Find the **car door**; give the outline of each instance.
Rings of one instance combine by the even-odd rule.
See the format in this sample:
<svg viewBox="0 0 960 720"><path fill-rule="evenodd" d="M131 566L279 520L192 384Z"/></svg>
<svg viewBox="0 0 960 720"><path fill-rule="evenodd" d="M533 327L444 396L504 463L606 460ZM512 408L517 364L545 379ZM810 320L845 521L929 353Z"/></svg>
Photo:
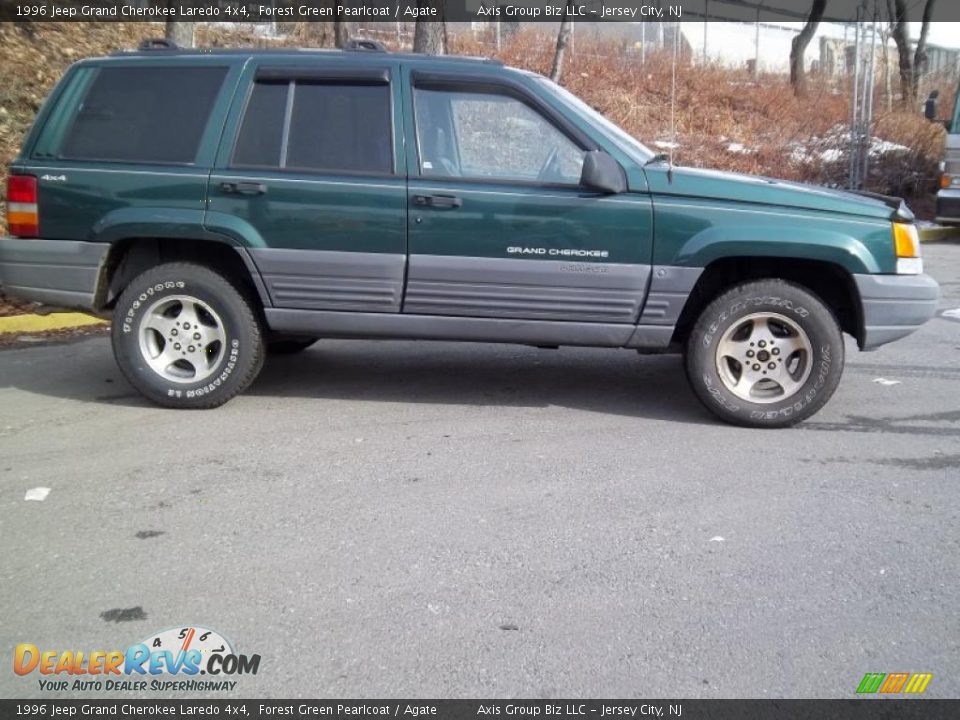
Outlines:
<svg viewBox="0 0 960 720"><path fill-rule="evenodd" d="M579 180L585 151L599 147L593 139L513 76L462 72L435 72L414 67L405 69L405 105L407 112L409 187L409 262L403 312L412 314L620 324L636 323L649 276L651 222L649 197L644 194L603 195L580 187Z"/></svg>
<svg viewBox="0 0 960 720"><path fill-rule="evenodd" d="M253 60L247 67L229 117L209 187L206 227L247 246L276 308L399 313L406 260L406 193L405 160L394 148L402 113L394 97L396 65L388 60L349 62L338 59L311 59L300 56Z"/></svg>

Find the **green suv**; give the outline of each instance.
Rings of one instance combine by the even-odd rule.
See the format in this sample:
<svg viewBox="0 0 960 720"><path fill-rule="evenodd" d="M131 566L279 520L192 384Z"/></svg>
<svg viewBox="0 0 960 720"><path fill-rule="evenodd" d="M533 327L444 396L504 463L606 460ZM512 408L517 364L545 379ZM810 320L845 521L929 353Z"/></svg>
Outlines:
<svg viewBox="0 0 960 720"><path fill-rule="evenodd" d="M47 100L10 171L7 210L11 237L0 240L0 281L6 293L113 317L112 344L126 378L147 397L170 408L210 408L224 403L253 382L269 350L295 351L320 338L401 338L630 348L645 352L683 350L690 384L708 409L729 422L760 427L788 426L815 413L835 391L844 365L843 331L866 350L910 334L935 314L940 288L923 272L916 227L902 201L760 178L672 166L577 98L539 75L481 59L390 54L374 43L357 42L347 51L275 50L211 51L152 46L73 64Z"/></svg>

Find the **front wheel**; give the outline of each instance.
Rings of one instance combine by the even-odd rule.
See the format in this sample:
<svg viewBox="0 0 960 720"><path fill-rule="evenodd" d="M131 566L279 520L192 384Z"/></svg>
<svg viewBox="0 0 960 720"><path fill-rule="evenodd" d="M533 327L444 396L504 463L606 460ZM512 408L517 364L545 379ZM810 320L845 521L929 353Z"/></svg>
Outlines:
<svg viewBox="0 0 960 720"><path fill-rule="evenodd" d="M790 426L812 416L829 400L839 383L844 363L844 345L838 324L832 312L816 297L801 287L782 280L761 280L738 285L712 301L702 313L688 339L686 350L687 377L696 395L709 410L726 422L749 427L773 428Z"/></svg>
<svg viewBox="0 0 960 720"><path fill-rule="evenodd" d="M221 405L245 389L255 378L263 364L264 350L261 327L246 297L225 277L206 267L189 263L168 263L150 269L133 280L120 296L115 307L111 335L115 357L125 377L141 393L158 404L176 408L212 408Z"/></svg>

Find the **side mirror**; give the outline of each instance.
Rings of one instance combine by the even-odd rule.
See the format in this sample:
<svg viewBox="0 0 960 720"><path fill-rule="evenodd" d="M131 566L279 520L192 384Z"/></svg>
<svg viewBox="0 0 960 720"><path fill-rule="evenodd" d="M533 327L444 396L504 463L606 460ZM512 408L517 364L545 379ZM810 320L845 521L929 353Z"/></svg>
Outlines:
<svg viewBox="0 0 960 720"><path fill-rule="evenodd" d="M604 193L613 194L621 193L627 191L627 185L624 171L614 158L604 151L600 150L592 150L585 153L580 182L581 186Z"/></svg>

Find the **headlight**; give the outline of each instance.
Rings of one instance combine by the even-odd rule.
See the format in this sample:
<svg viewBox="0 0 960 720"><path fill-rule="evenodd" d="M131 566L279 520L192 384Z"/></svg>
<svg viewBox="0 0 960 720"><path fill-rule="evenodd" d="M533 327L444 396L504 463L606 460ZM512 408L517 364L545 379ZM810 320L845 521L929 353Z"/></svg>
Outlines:
<svg viewBox="0 0 960 720"><path fill-rule="evenodd" d="M941 189L946 189L956 187L960 187L960 175L950 175L945 173L940 176L940 185Z"/></svg>
<svg viewBox="0 0 960 720"><path fill-rule="evenodd" d="M911 223L893 223L893 235L895 251L897 258L897 274L919 274L923 273L923 267L920 250L919 234L916 226Z"/></svg>

